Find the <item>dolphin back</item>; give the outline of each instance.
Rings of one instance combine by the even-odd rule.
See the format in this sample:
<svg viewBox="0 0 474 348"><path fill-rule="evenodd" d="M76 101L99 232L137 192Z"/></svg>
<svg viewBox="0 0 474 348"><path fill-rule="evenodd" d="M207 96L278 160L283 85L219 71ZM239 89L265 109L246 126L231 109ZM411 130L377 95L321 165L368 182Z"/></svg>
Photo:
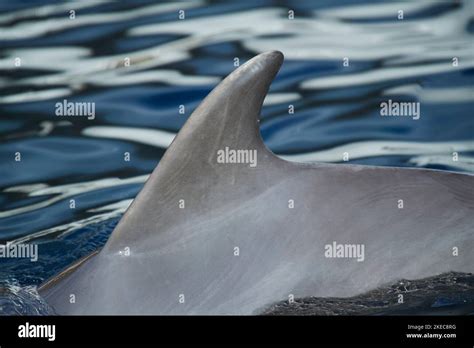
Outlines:
<svg viewBox="0 0 474 348"><path fill-rule="evenodd" d="M257 56L233 72L212 91L192 114L164 155L160 162L99 253L81 261L42 287L39 291L58 314L246 314L259 313L273 303L293 297L322 296L352 296L401 278L417 279L449 271L474 272L474 198L474 176L439 171L335 164L299 164L281 160L265 147L259 132L259 115L266 94L283 61L281 52L267 52Z"/></svg>

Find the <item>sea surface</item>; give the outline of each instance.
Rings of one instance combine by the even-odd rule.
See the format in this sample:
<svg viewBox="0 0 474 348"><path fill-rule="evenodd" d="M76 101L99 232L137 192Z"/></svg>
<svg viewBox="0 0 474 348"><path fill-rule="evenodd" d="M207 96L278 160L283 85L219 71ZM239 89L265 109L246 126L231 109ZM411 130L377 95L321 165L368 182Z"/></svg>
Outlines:
<svg viewBox="0 0 474 348"><path fill-rule="evenodd" d="M349 163L385 166L418 167L474 173L474 1L410 1L406 2L372 1L189 1L178 3L147 1L4 1L0 2L0 243L32 243L38 245L39 260L0 258L0 314L46 314L52 312L36 292L36 286L82 257L101 248L124 212L140 190L173 138L202 99L228 74L256 54L270 50L283 51L286 60L265 101L261 117L261 131L265 144L278 155L293 161L343 162L343 152L349 152ZM411 281L409 290L391 284L354 299L299 299L299 314L401 314L442 313L473 313L474 279L471 274L446 274L424 280L399 280L403 285ZM380 103L388 101L420 103L420 117L382 117ZM56 116L56 102L95 102L95 118ZM415 291L418 302L405 307L393 302L393 293ZM268 311L288 314L283 303Z"/></svg>

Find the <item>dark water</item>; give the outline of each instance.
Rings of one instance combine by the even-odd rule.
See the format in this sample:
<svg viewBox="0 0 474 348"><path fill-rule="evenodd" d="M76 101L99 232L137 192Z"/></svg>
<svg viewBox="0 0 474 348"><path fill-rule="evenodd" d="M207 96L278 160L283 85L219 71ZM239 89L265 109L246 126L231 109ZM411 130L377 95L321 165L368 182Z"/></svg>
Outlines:
<svg viewBox="0 0 474 348"><path fill-rule="evenodd" d="M285 54L285 62L271 89L262 111L261 133L267 146L277 154L296 161L342 162L342 152L350 152L349 162L375 165L421 167L474 173L474 87L473 30L474 2L440 1L391 3L348 1L264 1L157 3L153 1L42 2L2 1L0 9L0 242L38 244L40 257L36 263L26 259L0 259L0 313L45 313L45 306L35 294L34 287L79 258L101 247L128 206L160 159L170 141L199 103L221 79L235 69L234 58L241 64L261 51L277 49ZM420 102L420 117L380 117L380 103L389 99L401 102ZM55 104L65 99L72 102L95 102L95 118L55 116ZM436 290L425 297L436 302L457 289L453 286L436 294ZM185 10L185 20L178 20L178 10ZM404 10L404 20L396 19L399 9ZM295 19L288 19L288 9L294 10ZM69 19L71 9L75 9L75 19ZM21 152L21 161L15 161L16 152ZM342 65L344 57L349 58L349 66ZM15 58L21 58L21 66L15 66ZM434 277L430 282L435 285L441 280ZM124 153L129 153L130 161L124 161ZM458 160L453 162L453 152L458 153ZM472 288L465 297L472 300ZM70 208L71 200L75 200L75 209ZM291 104L295 114L287 113ZM425 290L418 290L421 299Z"/></svg>
<svg viewBox="0 0 474 348"><path fill-rule="evenodd" d="M401 280L397 282L351 298L305 298L295 299L291 303L287 301L278 303L262 311L266 315L470 315L474 314L474 275L470 274L450 272L437 276L419 280Z"/></svg>

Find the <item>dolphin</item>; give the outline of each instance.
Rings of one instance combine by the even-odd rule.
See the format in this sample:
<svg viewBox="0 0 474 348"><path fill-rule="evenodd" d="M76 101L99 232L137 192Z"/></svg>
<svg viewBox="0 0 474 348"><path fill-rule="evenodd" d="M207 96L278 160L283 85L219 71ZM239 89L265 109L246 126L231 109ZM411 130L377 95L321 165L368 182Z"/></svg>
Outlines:
<svg viewBox="0 0 474 348"><path fill-rule="evenodd" d="M287 161L274 155L263 143L259 130L259 117L264 98L283 61L283 53L272 51L256 56L230 74L210 93L187 120L138 195L124 215L101 250L80 260L42 285L38 291L57 314L71 315L94 314L162 314L169 315L260 314L273 303L301 297L351 297L400 279L420 279L447 272L474 272L474 175L426 169L381 167L362 165L313 163L306 164Z"/></svg>

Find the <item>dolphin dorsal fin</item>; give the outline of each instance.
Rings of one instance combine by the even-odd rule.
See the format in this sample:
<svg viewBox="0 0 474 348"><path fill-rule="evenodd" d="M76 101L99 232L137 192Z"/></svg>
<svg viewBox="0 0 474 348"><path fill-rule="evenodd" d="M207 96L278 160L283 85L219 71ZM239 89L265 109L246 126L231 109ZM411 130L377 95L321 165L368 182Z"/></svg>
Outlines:
<svg viewBox="0 0 474 348"><path fill-rule="evenodd" d="M260 175L264 181L265 172L261 168L279 159L264 146L259 129L259 115L268 90L283 61L283 53L276 51L271 51L256 56L230 74L210 93L191 115L174 140L151 175L144 187L127 211L107 242L104 251L116 252L127 246L145 247L147 239L171 226L185 223L197 215L209 214L218 207L213 205L213 199L223 204L222 195L228 195L229 199L245 194L251 194L252 185L246 185ZM249 163L219 163L219 154L226 160L241 160L254 161ZM240 156L232 157L240 149Z"/></svg>

